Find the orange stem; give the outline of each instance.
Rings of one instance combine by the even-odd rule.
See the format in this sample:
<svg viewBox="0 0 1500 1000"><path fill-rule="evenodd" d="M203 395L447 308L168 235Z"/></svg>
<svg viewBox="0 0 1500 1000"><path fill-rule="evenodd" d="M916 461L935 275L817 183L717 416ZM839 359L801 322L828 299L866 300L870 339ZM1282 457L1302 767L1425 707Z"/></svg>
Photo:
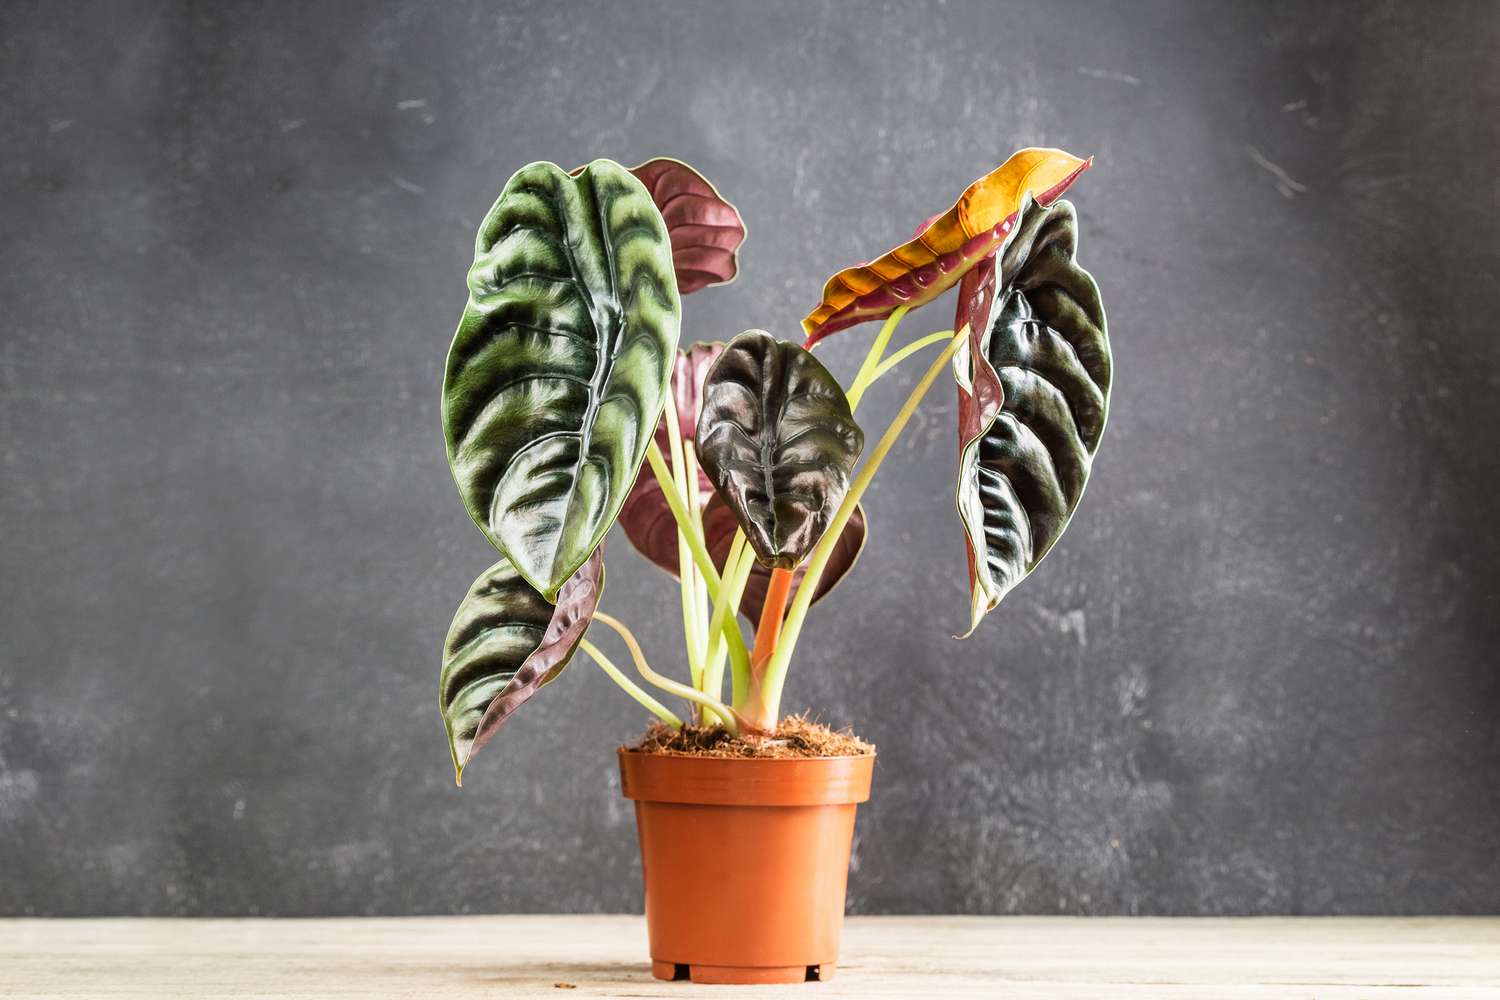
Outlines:
<svg viewBox="0 0 1500 1000"><path fill-rule="evenodd" d="M773 655L781 633L783 618L790 595L794 576L792 570L774 569L771 574L757 629L750 664L752 678L757 684L765 666Z"/></svg>

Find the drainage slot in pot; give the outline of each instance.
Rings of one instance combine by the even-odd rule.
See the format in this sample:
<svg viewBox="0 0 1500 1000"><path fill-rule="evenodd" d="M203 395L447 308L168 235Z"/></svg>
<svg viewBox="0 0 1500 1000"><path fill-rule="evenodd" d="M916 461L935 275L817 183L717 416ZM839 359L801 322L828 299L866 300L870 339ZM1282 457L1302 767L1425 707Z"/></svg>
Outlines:
<svg viewBox="0 0 1500 1000"><path fill-rule="evenodd" d="M833 968L831 965L826 968L827 976L824 975L824 966L818 965L807 965L804 982L817 982L832 978Z"/></svg>
<svg viewBox="0 0 1500 1000"><path fill-rule="evenodd" d="M686 963L675 963L673 972L672 981L688 981L691 975L690 970L690 965Z"/></svg>

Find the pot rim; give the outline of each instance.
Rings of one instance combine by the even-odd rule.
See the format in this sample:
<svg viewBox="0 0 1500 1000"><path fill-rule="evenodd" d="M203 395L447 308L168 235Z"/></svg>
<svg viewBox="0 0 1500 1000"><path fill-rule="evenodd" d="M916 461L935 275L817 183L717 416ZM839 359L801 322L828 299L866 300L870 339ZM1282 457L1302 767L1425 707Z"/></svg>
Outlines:
<svg viewBox="0 0 1500 1000"><path fill-rule="evenodd" d="M779 763L819 761L856 760L876 757L877 753L861 754L842 754L811 756L758 757L717 755L686 753L679 751L649 752L622 746L616 751L621 755L633 755L641 757L680 758L698 760L707 760L742 763Z"/></svg>
<svg viewBox="0 0 1500 1000"><path fill-rule="evenodd" d="M852 805L868 800L876 755L771 758L719 757L673 754L644 753L623 747L618 749L622 795L638 802L748 806L801 806Z"/></svg>

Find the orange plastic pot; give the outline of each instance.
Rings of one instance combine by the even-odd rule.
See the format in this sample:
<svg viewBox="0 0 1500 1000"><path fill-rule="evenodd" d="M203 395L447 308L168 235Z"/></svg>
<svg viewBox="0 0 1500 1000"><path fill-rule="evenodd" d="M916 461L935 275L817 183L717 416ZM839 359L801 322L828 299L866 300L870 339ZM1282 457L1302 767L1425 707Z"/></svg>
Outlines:
<svg viewBox="0 0 1500 1000"><path fill-rule="evenodd" d="M784 759L719 758L644 754L620 750L622 793L634 801L643 863L646 914L653 975L659 979L689 979L699 983L785 983L830 979L837 965L856 806L868 799L875 756Z"/></svg>

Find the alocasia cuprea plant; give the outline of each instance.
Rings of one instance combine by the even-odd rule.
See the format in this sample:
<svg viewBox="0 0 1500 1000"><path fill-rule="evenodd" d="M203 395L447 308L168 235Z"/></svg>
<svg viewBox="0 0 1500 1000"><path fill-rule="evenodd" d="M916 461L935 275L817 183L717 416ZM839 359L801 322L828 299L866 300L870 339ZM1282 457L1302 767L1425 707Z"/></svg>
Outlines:
<svg viewBox="0 0 1500 1000"><path fill-rule="evenodd" d="M864 493L930 387L951 364L959 395L958 513L969 550L970 631L1051 549L1078 505L1108 412L1111 362L1098 286L1076 262L1077 216L1061 196L1091 163L1057 150L1027 148L978 181L901 247L830 278L798 344L753 328L728 340L679 346L680 295L734 279L746 228L733 206L690 166L664 157L628 170L606 159L569 172L550 163L533 163L514 174L479 228L466 308L449 352L441 409L450 465L466 508L502 558L475 582L453 621L444 650L439 694L457 775L512 714L581 650L652 714L676 727L684 720L619 668L584 632L597 620L617 633L646 684L690 702L699 722L752 738L775 730L786 674L812 604L849 573L867 539ZM604 582L602 542L616 520L639 552L678 580L688 672L686 684L653 670L628 626L598 609ZM881 435L869 444L854 415L868 388L916 352L943 346ZM847 391L809 350L823 337L873 319L883 322ZM955 326L886 353L903 316L957 285Z"/></svg>

